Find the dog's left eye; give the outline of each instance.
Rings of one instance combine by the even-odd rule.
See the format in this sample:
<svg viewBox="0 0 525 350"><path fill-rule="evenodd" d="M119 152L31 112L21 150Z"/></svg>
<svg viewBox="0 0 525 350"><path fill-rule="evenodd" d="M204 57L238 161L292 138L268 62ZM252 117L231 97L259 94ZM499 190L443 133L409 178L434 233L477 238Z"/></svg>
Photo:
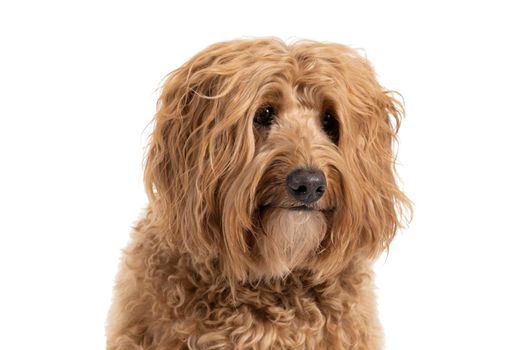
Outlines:
<svg viewBox="0 0 525 350"><path fill-rule="evenodd" d="M275 111L273 107L271 106L267 106L260 108L256 113L254 119L254 123L260 126L267 127L271 125L274 119L275 115Z"/></svg>
<svg viewBox="0 0 525 350"><path fill-rule="evenodd" d="M333 143L337 145L339 140L339 123L336 117L334 112L328 110L323 113L321 120L321 124L324 131L327 135L332 141Z"/></svg>

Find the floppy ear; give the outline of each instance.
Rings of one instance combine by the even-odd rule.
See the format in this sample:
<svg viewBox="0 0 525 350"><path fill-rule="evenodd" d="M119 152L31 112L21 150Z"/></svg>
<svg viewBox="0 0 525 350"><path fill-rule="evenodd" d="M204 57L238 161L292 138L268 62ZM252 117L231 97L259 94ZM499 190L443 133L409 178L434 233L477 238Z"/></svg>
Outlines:
<svg viewBox="0 0 525 350"><path fill-rule="evenodd" d="M224 202L222 186L227 186L228 175L239 171L253 156L254 148L250 139L251 119L245 119L257 91L245 92L241 99L238 89L239 79L246 79L246 71L234 60L239 51L224 44L217 44L200 53L167 77L159 99L145 169L145 183L154 219L169 243L179 251L190 252L196 260L208 260L216 256L224 246L221 219Z"/></svg>
<svg viewBox="0 0 525 350"><path fill-rule="evenodd" d="M393 97L394 93L383 89L377 82L373 70L367 66L368 80L364 99L365 108L360 110L358 143L355 155L363 183L361 187L362 219L362 226L358 244L360 249L366 254L375 257L385 249L387 249L397 230L402 225L405 212L411 213L411 203L399 188L396 180L395 163L396 156L395 152L396 138L404 112L403 104Z"/></svg>
<svg viewBox="0 0 525 350"><path fill-rule="evenodd" d="M199 125L203 124L208 110L211 106L206 106L210 101L199 98L196 94L201 93L211 95L211 91L204 91L207 85L195 86L189 86L189 80L191 73L186 65L168 75L164 83L157 107L157 111L154 121L154 127L147 156L144 180L155 222L159 225L161 232L173 246L182 242L184 249L198 255L210 253L213 238L204 234L201 223L204 219L201 204L195 205L202 202L202 194L195 181L199 164L198 158L202 158L203 149L199 144L199 139L204 137L203 132L204 124L199 130ZM188 208L195 208L195 213L189 213Z"/></svg>
<svg viewBox="0 0 525 350"><path fill-rule="evenodd" d="M394 148L397 134L404 113L403 104L394 98L393 93L382 88L376 80L375 73L367 60L355 54L346 60L342 74L346 80L347 94L344 107L349 118L345 126L348 137L342 140L341 144L351 177L351 187L348 196L352 197L352 203L349 207L350 212L346 215L353 217L355 228L359 237L351 243L352 247L371 257L375 257L389 245L397 229L401 226L405 212L411 213L410 201L400 190L396 181Z"/></svg>
<svg viewBox="0 0 525 350"><path fill-rule="evenodd" d="M361 236L364 251L375 257L383 250L387 249L397 230L402 225L404 212L411 211L410 201L400 190L396 181L394 148L397 134L403 114L403 105L391 96L389 92L379 90L375 99L375 105L370 111L374 114L374 122L369 125L364 137L364 143L359 152L361 168L366 169L365 173L372 186L365 190L364 201L364 218Z"/></svg>

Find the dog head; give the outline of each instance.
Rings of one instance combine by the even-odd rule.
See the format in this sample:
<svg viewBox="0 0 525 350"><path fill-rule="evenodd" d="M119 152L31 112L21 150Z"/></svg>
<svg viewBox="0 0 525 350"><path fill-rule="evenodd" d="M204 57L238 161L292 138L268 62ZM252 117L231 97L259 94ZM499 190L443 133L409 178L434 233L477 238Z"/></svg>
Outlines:
<svg viewBox="0 0 525 350"><path fill-rule="evenodd" d="M159 101L145 172L145 181L154 220L168 241L183 252L190 253L196 261L218 260L227 277L243 280L282 276L297 268L327 275L338 272L355 256L374 257L387 247L400 223L403 208L409 208L409 202L396 185L392 147L402 114L402 105L379 85L368 62L353 50L341 45L302 41L288 45L277 39L235 40L216 44L198 54L166 78Z"/></svg>

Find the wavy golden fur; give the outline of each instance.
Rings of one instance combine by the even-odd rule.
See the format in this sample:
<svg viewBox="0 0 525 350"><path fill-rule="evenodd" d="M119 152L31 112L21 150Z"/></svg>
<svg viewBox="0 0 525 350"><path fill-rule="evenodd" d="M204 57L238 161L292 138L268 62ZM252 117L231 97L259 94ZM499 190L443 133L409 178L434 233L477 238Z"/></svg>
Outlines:
<svg viewBox="0 0 525 350"><path fill-rule="evenodd" d="M125 250L108 320L107 345L108 350L151 349L380 349L382 341L381 329L376 316L371 263L389 244L411 204L396 185L393 146L403 112L402 105L377 83L373 70L365 58L346 46L308 41L299 41L289 45L277 39L255 39L217 43L198 54L166 78L159 101L145 169L145 183L150 202L145 214L135 227L129 247ZM285 188L286 175L296 168L320 169L326 178L326 191L320 199L308 207L296 207L296 201ZM254 116L269 105L272 109L271 125L254 124ZM322 128L326 112L337 119L337 136Z"/></svg>

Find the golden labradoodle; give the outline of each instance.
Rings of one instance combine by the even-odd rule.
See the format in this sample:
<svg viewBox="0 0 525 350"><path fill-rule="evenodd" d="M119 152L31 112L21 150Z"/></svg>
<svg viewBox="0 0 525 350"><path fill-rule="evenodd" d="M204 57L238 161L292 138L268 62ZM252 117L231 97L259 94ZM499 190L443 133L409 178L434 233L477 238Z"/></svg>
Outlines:
<svg viewBox="0 0 525 350"><path fill-rule="evenodd" d="M130 244L124 252L107 327L107 346L108 350L245 349L381 349L382 331L376 314L372 262L388 246L410 205L396 183L392 148L402 115L402 105L380 86L369 63L355 51L342 45L300 41L289 45L277 39L256 39L218 43L201 52L167 77L159 101L145 168L145 181L149 202L143 218L136 224Z"/></svg>

